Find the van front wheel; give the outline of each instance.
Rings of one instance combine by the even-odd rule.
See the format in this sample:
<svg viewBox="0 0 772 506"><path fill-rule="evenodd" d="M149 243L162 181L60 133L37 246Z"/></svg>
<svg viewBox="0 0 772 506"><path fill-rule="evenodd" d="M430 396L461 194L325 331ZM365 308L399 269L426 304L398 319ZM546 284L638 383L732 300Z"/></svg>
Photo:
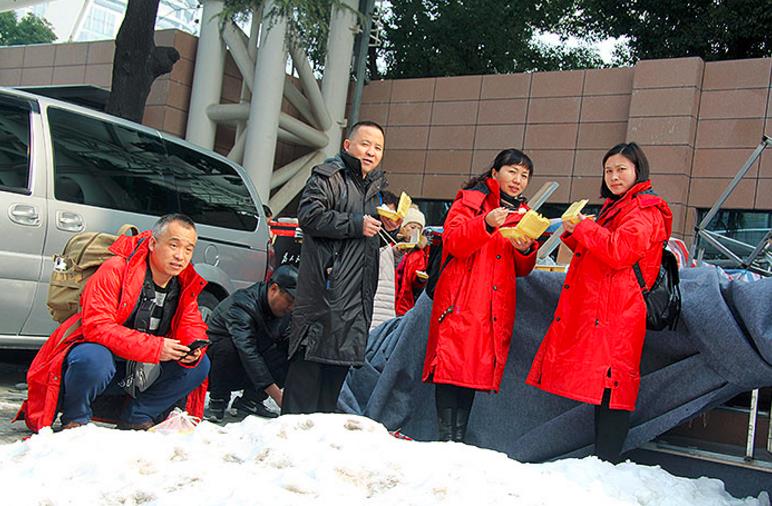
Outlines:
<svg viewBox="0 0 772 506"><path fill-rule="evenodd" d="M199 294L198 301L199 309L201 313L203 321L207 322L209 318L220 301L215 295L206 291L204 291Z"/></svg>

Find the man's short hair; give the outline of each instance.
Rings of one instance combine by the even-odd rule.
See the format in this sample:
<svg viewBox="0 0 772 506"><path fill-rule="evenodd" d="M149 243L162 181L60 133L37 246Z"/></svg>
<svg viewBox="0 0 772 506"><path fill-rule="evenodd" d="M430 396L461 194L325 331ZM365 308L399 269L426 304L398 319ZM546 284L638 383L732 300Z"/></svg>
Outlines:
<svg viewBox="0 0 772 506"><path fill-rule="evenodd" d="M156 221L152 228L152 236L157 239L161 236L170 223L177 222L186 228L196 231L196 227L194 221L186 215L179 213L171 213L163 216Z"/></svg>
<svg viewBox="0 0 772 506"><path fill-rule="evenodd" d="M388 206L394 205L396 209L397 205L398 207L399 198L392 192L388 190L382 190L382 196L383 204L386 204Z"/></svg>
<svg viewBox="0 0 772 506"><path fill-rule="evenodd" d="M385 132L382 126L376 122L368 120L364 120L356 123L350 128L348 134L347 138L349 139L353 138L359 128L364 127L372 127L377 129L381 132L385 140Z"/></svg>

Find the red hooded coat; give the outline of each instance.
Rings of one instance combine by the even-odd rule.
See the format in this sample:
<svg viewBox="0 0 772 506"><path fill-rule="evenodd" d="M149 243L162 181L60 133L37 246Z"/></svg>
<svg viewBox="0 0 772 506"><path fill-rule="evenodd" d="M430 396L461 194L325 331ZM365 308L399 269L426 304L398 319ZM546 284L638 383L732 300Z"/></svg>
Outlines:
<svg viewBox="0 0 772 506"><path fill-rule="evenodd" d="M609 408L634 411L640 383L639 365L646 331L646 306L632 267L638 261L647 286L651 286L659 271L663 242L669 238L672 226L672 214L666 202L654 194L638 193L651 189L651 183L647 181L635 185L619 200L606 200L597 222L586 219L576 226L573 234L564 234L562 240L574 252L553 321L537 353L526 382L554 394L597 405L601 403L604 389L611 389Z"/></svg>
<svg viewBox="0 0 772 506"><path fill-rule="evenodd" d="M28 398L22 406L17 417L22 415L28 427L35 432L52 424L55 419L62 379L63 362L71 347L87 341L103 345L124 359L158 364L163 343L163 337L140 332L123 326L139 299L146 274L148 249L151 232L147 231L135 237L120 236L110 248L115 255L104 262L88 281L81 296L82 311L74 315L61 324L47 340L36 355L27 374ZM197 297L207 282L196 273L191 263L178 277L180 284L180 298L168 337L175 339L186 345L197 339L207 339L206 328L198 308ZM202 417L206 388L206 381L189 395L186 408L192 416ZM80 320L81 324L65 338L66 331ZM185 367L196 367L198 362L189 365L179 364Z"/></svg>
<svg viewBox="0 0 772 506"><path fill-rule="evenodd" d="M489 232L486 227L485 216L500 205L499 185L495 179L488 178L486 192L474 189L459 191L445 221L443 236L443 270L436 286L431 317L429 337L423 372L423 380L488 391L498 391L509 350L515 317L516 276L526 276L535 266L536 250L525 256L496 230ZM510 213L504 226L513 227L523 216L519 213ZM446 265L448 255L453 257ZM524 211L528 208L524 205L520 207Z"/></svg>
<svg viewBox="0 0 772 506"><path fill-rule="evenodd" d="M417 276L417 272L426 270L430 247L427 246L421 249L415 249L406 254L401 261L397 269L399 271L397 275L396 303L395 310L397 316L402 316L415 306L415 298L414 291L424 285L426 280L422 280Z"/></svg>

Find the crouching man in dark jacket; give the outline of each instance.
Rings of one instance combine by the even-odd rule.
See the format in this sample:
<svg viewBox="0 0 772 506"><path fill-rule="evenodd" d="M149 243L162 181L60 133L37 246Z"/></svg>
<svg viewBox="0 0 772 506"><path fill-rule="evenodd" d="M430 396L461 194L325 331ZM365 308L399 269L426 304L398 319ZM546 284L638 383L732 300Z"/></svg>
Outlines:
<svg viewBox="0 0 772 506"><path fill-rule="evenodd" d="M233 406L240 414L273 417L278 416L265 408L262 402L269 396L282 407L282 391L288 368L286 333L294 300L298 276L297 269L291 265L282 265L273 274L269 283L260 282L244 289L238 290L220 303L210 317L208 332L211 344L207 352L212 364L209 379L210 403L205 415L209 421L222 422L232 391L244 389L244 394L234 400Z"/></svg>

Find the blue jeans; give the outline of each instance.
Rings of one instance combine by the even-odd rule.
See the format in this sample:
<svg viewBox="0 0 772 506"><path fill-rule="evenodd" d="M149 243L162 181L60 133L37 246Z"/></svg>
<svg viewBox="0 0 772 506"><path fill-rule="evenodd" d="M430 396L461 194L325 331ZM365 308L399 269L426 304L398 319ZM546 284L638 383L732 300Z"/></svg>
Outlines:
<svg viewBox="0 0 772 506"><path fill-rule="evenodd" d="M97 343L84 343L74 347L67 355L64 365L64 378L60 407L63 425L71 422L86 423L92 418L92 403L99 395L126 395L118 383L125 377L125 361L115 357L109 349ZM175 361L161 362L161 373L157 380L146 390L138 393L136 399L128 398L119 417L120 421L132 424L137 424L156 419L177 402L198 387L209 374L210 364L208 357L205 354L195 368L182 367Z"/></svg>

